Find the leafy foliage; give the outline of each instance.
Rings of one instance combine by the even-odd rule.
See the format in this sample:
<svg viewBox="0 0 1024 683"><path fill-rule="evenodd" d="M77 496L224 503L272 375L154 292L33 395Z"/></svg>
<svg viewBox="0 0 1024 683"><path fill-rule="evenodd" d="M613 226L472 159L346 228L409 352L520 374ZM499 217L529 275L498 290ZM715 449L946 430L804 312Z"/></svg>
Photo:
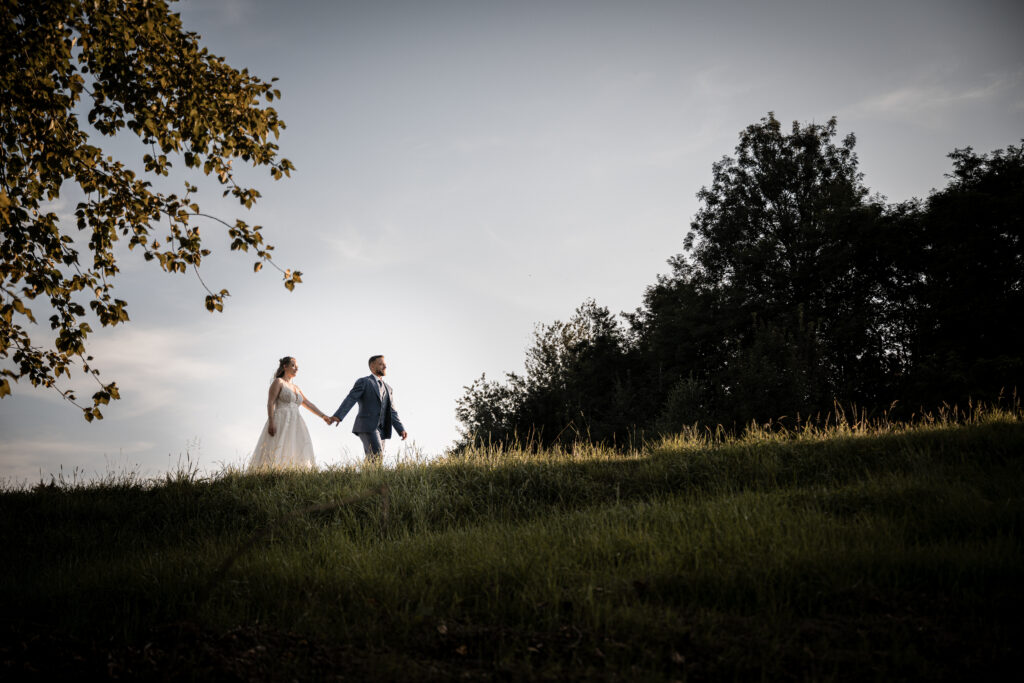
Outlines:
<svg viewBox="0 0 1024 683"><path fill-rule="evenodd" d="M914 263L908 264L919 275L914 281L912 290L916 307L913 323L916 333L913 346L915 369L911 390L916 397L941 395L953 401L979 397L979 390L1024 387L1024 209L1024 145L977 156L970 147L951 153L954 166L948 187L929 196L917 226L918 249L913 252Z"/></svg>
<svg viewBox="0 0 1024 683"><path fill-rule="evenodd" d="M261 194L234 181L233 160L268 167L274 180L290 174L292 163L279 157L275 140L285 125L267 103L281 95L272 83L235 69L199 45L199 35L185 30L165 0L55 0L51 2L4 0L0 4L0 202L0 356L5 362L0 379L0 397L11 392L10 380L27 379L32 385L52 387L79 362L86 373L98 375L85 348L92 320L109 327L128 321L127 301L114 296L114 280L120 269L113 250L119 239L170 274L196 270L208 253L194 220L204 214L194 197L197 187L186 182L182 194L159 192L152 184L177 162L216 178L224 192L249 209ZM255 270L271 260L272 245L264 243L260 228L237 219L232 225L215 218L227 227L232 250L256 252ZM106 154L96 140L128 130L142 143L141 168ZM74 229L52 209L71 184L85 195L74 210ZM101 385L83 411L86 419L102 418L99 406L119 397L115 382ZM40 334L25 325L38 323L32 301L48 306L52 342L39 344ZM207 290L206 309L220 311L229 292ZM282 271L288 290L301 280L301 272Z"/></svg>
<svg viewBox="0 0 1024 683"><path fill-rule="evenodd" d="M581 438L611 439L628 428L629 369L622 361L627 344L623 327L608 310L589 300L581 305L567 322L555 321L548 325L538 325L534 332L534 343L527 351L525 375L509 373L504 384L486 379L483 375L472 384L457 404L457 417L463 425L462 434L464 441L501 442L521 441L535 448L545 444L576 441Z"/></svg>
<svg viewBox="0 0 1024 683"><path fill-rule="evenodd" d="M893 369L893 353L873 335L884 327L886 270L877 264L889 230L884 206L870 198L857 167L854 135L848 135L837 144L837 120L801 127L796 121L787 135L772 114L742 131L735 158L726 157L712 166L713 183L698 193L701 204L684 244L691 256L678 255L670 262L675 272L646 293L644 309L632 318L644 355L656 359L672 380L702 375L714 389L712 413L718 421L741 422L779 417L783 411L826 411L836 398L856 401L873 400L880 379ZM680 348L677 339L696 333L703 343Z"/></svg>

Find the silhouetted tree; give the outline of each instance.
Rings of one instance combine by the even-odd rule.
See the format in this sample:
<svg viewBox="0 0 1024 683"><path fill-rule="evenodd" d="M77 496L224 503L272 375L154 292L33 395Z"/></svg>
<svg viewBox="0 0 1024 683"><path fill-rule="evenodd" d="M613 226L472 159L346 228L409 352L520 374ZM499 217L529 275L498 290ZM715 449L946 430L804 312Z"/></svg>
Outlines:
<svg viewBox="0 0 1024 683"><path fill-rule="evenodd" d="M646 390L635 397L641 425L657 425L664 431L677 430L681 425L714 421L722 395L716 375L734 351L735 339L722 313L722 300L717 290L701 286L697 281L694 265L682 254L670 258L671 274L658 276L656 283L646 289L642 307L627 316L635 342L630 354L634 361L634 380Z"/></svg>
<svg viewBox="0 0 1024 683"><path fill-rule="evenodd" d="M456 417L460 424L460 443L464 445L474 442L504 444L509 443L515 439L521 411L521 404L525 397L520 376L511 373L506 376L506 383L490 380L483 374L468 387L464 387L465 393L456 401Z"/></svg>
<svg viewBox="0 0 1024 683"><path fill-rule="evenodd" d="M456 415L462 425L462 444L475 440L507 443L513 441L540 446L583 439L602 441L626 438L626 428L633 423L628 404L630 375L625 363L626 342L622 326L608 310L589 300L579 306L569 321L538 325L526 353L525 374L508 373L504 383L488 381L484 375L472 384L457 404Z"/></svg>
<svg viewBox="0 0 1024 683"><path fill-rule="evenodd" d="M870 198L857 167L853 134L837 142L837 120L802 126L795 122L788 134L771 114L742 131L735 155L714 163L712 184L697 193L701 203L684 245L689 254L670 259L673 272L647 291L642 309L631 318L646 355L661 374L659 385L683 383L689 393L698 385L704 393L700 414L727 420L767 419L788 411L828 409L837 396L857 401L874 397L880 379L890 370L889 351L880 336L885 314L879 244L883 240L885 207Z"/></svg>
<svg viewBox="0 0 1024 683"><path fill-rule="evenodd" d="M929 196L919 221L918 250L906 269L917 269L912 288L916 309L916 331L912 355L914 367L911 397L920 402L990 399L1003 390L1024 389L1024 145L977 156L970 147L950 153L954 168L947 187Z"/></svg>

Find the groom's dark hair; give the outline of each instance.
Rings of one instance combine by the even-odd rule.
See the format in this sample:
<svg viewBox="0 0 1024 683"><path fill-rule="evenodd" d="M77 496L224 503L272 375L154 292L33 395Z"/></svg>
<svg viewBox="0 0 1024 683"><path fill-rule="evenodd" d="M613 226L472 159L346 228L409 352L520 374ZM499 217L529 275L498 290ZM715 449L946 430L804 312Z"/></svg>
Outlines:
<svg viewBox="0 0 1024 683"><path fill-rule="evenodd" d="M368 365L372 367L372 366L376 360L381 358L384 356L382 355L374 355L370 357L368 361Z"/></svg>

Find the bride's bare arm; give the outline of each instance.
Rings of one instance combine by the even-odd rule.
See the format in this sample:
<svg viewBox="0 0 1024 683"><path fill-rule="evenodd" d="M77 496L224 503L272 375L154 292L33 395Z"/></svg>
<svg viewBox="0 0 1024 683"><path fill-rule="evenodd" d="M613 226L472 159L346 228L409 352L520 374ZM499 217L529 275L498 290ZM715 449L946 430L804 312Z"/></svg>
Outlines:
<svg viewBox="0 0 1024 683"><path fill-rule="evenodd" d="M322 419L328 422L329 417L325 414L317 407L310 401L306 398L303 392L299 388L299 393L302 397L303 400L302 405L308 409Z"/></svg>
<svg viewBox="0 0 1024 683"><path fill-rule="evenodd" d="M270 436L274 436L276 432L276 426L274 420L276 405L276 400L283 384L279 379L275 379L272 383L269 390L267 407L268 419L268 432Z"/></svg>

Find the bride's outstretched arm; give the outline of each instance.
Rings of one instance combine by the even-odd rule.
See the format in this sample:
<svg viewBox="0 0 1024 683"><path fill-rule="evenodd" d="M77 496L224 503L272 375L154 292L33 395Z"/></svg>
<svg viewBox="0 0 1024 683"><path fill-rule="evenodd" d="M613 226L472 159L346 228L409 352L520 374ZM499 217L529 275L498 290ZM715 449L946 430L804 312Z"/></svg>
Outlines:
<svg viewBox="0 0 1024 683"><path fill-rule="evenodd" d="M322 419L328 422L329 417L324 413L310 401L306 397L300 388L299 392L303 400L302 405L308 409Z"/></svg>

